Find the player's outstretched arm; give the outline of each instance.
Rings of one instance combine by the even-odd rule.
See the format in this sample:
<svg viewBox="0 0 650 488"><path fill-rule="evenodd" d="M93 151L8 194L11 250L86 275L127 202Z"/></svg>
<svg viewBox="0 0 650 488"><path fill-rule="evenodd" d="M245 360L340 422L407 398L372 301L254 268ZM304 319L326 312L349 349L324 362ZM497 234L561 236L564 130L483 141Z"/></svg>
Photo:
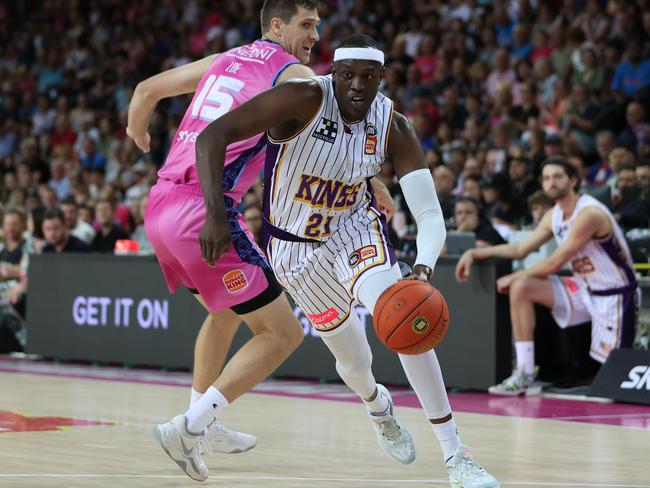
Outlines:
<svg viewBox="0 0 650 488"><path fill-rule="evenodd" d="M519 260L523 259L553 237L551 225L552 210L548 210L532 234L516 244L504 244L471 249L465 252L461 257L456 266L455 275L457 282L464 282L468 281L472 264L476 260L481 260L493 257L500 258Z"/></svg>
<svg viewBox="0 0 650 488"><path fill-rule="evenodd" d="M196 142L196 165L204 196L207 213L206 220L200 235L200 242L203 258L209 265L213 265L218 258L229 249L231 242L230 234L227 223L223 187L223 171L227 145L232 143L250 138L268 131L279 139L289 138L302 129L313 117L319 109L322 98L322 91L318 82L314 80L289 80L259 95L209 124L200 134Z"/></svg>
<svg viewBox="0 0 650 488"><path fill-rule="evenodd" d="M149 152L150 138L148 132L148 127L151 115L157 104L161 99L194 92L203 74L219 54L214 54L197 61L155 75L139 83L134 92L129 106L128 117L127 134L143 152Z"/></svg>
<svg viewBox="0 0 650 488"><path fill-rule="evenodd" d="M432 176L425 162L425 157L418 139L413 128L407 119L402 114L395 112L393 117L388 140L388 152L408 206L415 219L418 231L416 243L417 247L417 255L413 272L415 278L427 281L431 276L445 241L446 232L442 210L436 192Z"/></svg>

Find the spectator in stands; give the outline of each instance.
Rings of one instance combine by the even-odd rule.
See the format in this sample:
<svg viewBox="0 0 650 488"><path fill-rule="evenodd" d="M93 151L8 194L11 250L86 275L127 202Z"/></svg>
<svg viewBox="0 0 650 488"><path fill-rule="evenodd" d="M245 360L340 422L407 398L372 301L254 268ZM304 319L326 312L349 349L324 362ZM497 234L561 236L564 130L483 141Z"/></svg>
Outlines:
<svg viewBox="0 0 650 488"><path fill-rule="evenodd" d="M97 144L93 138L88 137L84 139L83 146L83 151L85 155L81 158L81 162L84 169L89 171L98 170L104 171L107 161L105 157L97 151Z"/></svg>
<svg viewBox="0 0 650 488"><path fill-rule="evenodd" d="M72 235L90 245L93 241L96 234L95 229L89 224L80 218L79 213L79 207L73 197L67 197L60 202L60 207L64 215L64 223Z"/></svg>
<svg viewBox="0 0 650 488"><path fill-rule="evenodd" d="M48 184L56 193L58 199L62 200L68 197L71 191L71 184L69 178L66 176L64 163L62 159L58 158L51 161L50 168L51 178Z"/></svg>
<svg viewBox="0 0 650 488"><path fill-rule="evenodd" d="M107 199L102 199L97 202L95 210L97 223L99 228L92 243L92 247L93 251L103 253L112 253L114 249L116 241L122 239L129 239L129 235L123 227L115 221L115 210L112 202Z"/></svg>
<svg viewBox="0 0 650 488"><path fill-rule="evenodd" d="M486 80L486 90L488 95L491 100L495 99L499 90L504 86L513 86L515 79L515 73L510 67L510 55L507 49L501 48L495 53L495 67Z"/></svg>
<svg viewBox="0 0 650 488"><path fill-rule="evenodd" d="M95 219L94 214L94 207L87 204L78 204L79 219L88 224L92 226Z"/></svg>
<svg viewBox="0 0 650 488"><path fill-rule="evenodd" d="M481 190L482 176L474 174L468 174L463 179L463 188L461 196L466 197L472 198L478 202L481 202L482 198L481 194Z"/></svg>
<svg viewBox="0 0 650 488"><path fill-rule="evenodd" d="M434 182L445 220L449 219L453 217L454 209L454 198L453 191L455 187L455 183L456 177L451 169L445 165L440 165L432 171Z"/></svg>
<svg viewBox="0 0 650 488"><path fill-rule="evenodd" d="M608 207L616 219L624 230L646 226L648 221L647 209L643 206L639 197L639 190L637 185L635 169L634 165L628 163L618 169L614 186L605 186L592 194Z"/></svg>
<svg viewBox="0 0 650 488"><path fill-rule="evenodd" d="M470 197L461 197L456 200L454 208L454 230L458 232L472 232L475 234L477 247L481 247L505 243L503 239L490 223L490 222L481 215L480 208L480 204L474 199Z"/></svg>
<svg viewBox="0 0 650 488"><path fill-rule="evenodd" d="M534 228L539 224L544 214L554 206L554 202L543 190L539 189L528 197L527 201L532 217L532 223L531 227Z"/></svg>
<svg viewBox="0 0 650 488"><path fill-rule="evenodd" d="M650 59L644 57L642 42L638 39L634 38L627 43L627 60L620 63L617 67L611 84L611 88L619 101L632 97L646 87L650 85Z"/></svg>
<svg viewBox="0 0 650 488"><path fill-rule="evenodd" d="M593 137L594 131L594 121L600 110L591 102L586 84L577 83L573 86L570 103L562 124L563 131L576 141L579 145L581 154L590 154L594 152L595 148L595 142Z"/></svg>
<svg viewBox="0 0 650 488"><path fill-rule="evenodd" d="M71 235L69 230L65 225L65 219L62 211L57 208L52 208L47 210L43 216L42 225L42 230L46 243L43 247L41 252L44 254L51 253L66 253L91 252L90 246L76 237Z"/></svg>
<svg viewBox="0 0 650 488"><path fill-rule="evenodd" d="M599 159L590 169L587 174L587 181L589 185L598 187L603 185L610 177L612 173L612 170L609 164L609 156L615 147L615 136L613 132L609 130L597 132L596 139L596 148Z"/></svg>
<svg viewBox="0 0 650 488"><path fill-rule="evenodd" d="M618 145L624 146L636 154L639 154L639 142L644 137L646 132L650 129L650 125L647 120L644 106L640 103L636 101L632 101L628 103L626 110L626 118L627 126L619 135L616 141Z"/></svg>
<svg viewBox="0 0 650 488"><path fill-rule="evenodd" d="M559 155L561 155L564 151L562 138L559 134L555 133L551 133L545 137L543 147L545 158L553 157Z"/></svg>
<svg viewBox="0 0 650 488"><path fill-rule="evenodd" d="M149 195L147 193L143 195L133 204L132 213L134 217L135 224L135 228L130 238L138 243L139 250L141 254L152 254L154 253L152 245L147 236L145 230L144 219Z"/></svg>
<svg viewBox="0 0 650 488"><path fill-rule="evenodd" d="M0 247L0 302L11 303L20 316L24 318L25 310L26 276L29 254L32 250L23 235L26 231L27 217L20 209L10 208L4 211L2 222L2 227L4 242Z"/></svg>
<svg viewBox="0 0 650 488"><path fill-rule="evenodd" d="M510 158L509 165L509 177L514 187L516 198L523 203L535 192L541 187L531 171L531 162L523 155Z"/></svg>

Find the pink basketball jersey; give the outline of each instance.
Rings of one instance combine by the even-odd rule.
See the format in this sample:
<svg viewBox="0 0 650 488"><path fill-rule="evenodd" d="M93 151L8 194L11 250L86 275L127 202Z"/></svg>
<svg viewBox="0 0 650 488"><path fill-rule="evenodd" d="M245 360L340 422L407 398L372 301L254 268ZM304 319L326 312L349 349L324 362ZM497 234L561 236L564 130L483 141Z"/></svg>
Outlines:
<svg viewBox="0 0 650 488"><path fill-rule="evenodd" d="M202 76L192 100L176 133L164 166L159 170L159 178L179 184L200 186L195 161L195 142L199 134L209 123L274 85L278 76L288 65L298 63L297 59L285 51L280 44L266 40L259 40L250 44L235 48L219 55ZM224 193L233 200L234 204L238 203L260 174L264 160L266 134L260 134L252 138L229 145L227 149L224 172Z"/></svg>

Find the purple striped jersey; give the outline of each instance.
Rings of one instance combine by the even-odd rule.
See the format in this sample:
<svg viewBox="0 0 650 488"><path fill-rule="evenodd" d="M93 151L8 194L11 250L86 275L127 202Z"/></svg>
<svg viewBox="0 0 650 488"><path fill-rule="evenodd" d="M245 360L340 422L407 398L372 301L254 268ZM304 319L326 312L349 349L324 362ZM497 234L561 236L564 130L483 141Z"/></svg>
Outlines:
<svg viewBox="0 0 650 488"><path fill-rule="evenodd" d="M596 199L588 195L582 195L578 200L573 213L568 219L564 220L562 211L557 203L552 209L552 231L559 246L567 239L573 224L580 211L589 206L595 206L604 212L610 220L613 230L611 235L601 240L592 239L572 257L570 264L574 274L583 278L590 290L595 291L619 288L635 283L632 258L622 232L609 209Z"/></svg>
<svg viewBox="0 0 650 488"><path fill-rule="evenodd" d="M393 112L393 102L379 92L365 118L359 122L351 123L344 121L336 101L331 75L315 77L323 92L323 99L319 109L312 119L298 134L287 140L275 140L269 137L265 169L265 216L275 227L299 237L321 241L325 241L334 234L342 221L349 225L358 216L365 216L372 203L372 195L368 188L367 181L378 173L386 155L386 149Z"/></svg>

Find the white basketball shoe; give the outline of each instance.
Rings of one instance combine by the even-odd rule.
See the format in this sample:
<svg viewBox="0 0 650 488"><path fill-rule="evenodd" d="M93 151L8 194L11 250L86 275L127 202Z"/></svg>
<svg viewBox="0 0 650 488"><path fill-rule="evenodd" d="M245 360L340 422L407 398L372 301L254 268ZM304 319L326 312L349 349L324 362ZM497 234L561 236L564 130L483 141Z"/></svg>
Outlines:
<svg viewBox="0 0 650 488"><path fill-rule="evenodd" d="M395 414L391 395L383 385L377 384L378 394L384 395L388 401L389 406L385 415L378 415L369 411L369 415L372 420L379 444L386 453L398 461L403 464L410 464L416 459L416 451L414 442L410 433L404 426L400 424L399 420Z"/></svg>
<svg viewBox="0 0 650 488"><path fill-rule="evenodd" d="M170 458L192 479L198 481L205 481L208 477L208 470L201 457L200 452L202 443L205 443L205 432L199 435L188 433L186 426L186 420L184 415L180 414L165 424L159 424L154 428L153 435Z"/></svg>
<svg viewBox="0 0 650 488"><path fill-rule="evenodd" d="M456 450L453 457L447 464L450 484L452 488L500 488L500 483L472 458L466 445L461 445Z"/></svg>
<svg viewBox="0 0 650 488"><path fill-rule="evenodd" d="M537 368L535 368L535 372L528 374L521 369L516 369L511 376L507 378L501 383L488 388L488 392L491 394L509 396L517 396L521 395L532 396L539 395L542 389L540 384L536 381L537 373Z"/></svg>
<svg viewBox="0 0 650 488"><path fill-rule="evenodd" d="M219 422L216 416L213 421L207 426L206 441L212 451L224 453L241 453L249 450L256 446L256 437L252 435L235 431L229 429ZM207 453L202 448L201 454Z"/></svg>

